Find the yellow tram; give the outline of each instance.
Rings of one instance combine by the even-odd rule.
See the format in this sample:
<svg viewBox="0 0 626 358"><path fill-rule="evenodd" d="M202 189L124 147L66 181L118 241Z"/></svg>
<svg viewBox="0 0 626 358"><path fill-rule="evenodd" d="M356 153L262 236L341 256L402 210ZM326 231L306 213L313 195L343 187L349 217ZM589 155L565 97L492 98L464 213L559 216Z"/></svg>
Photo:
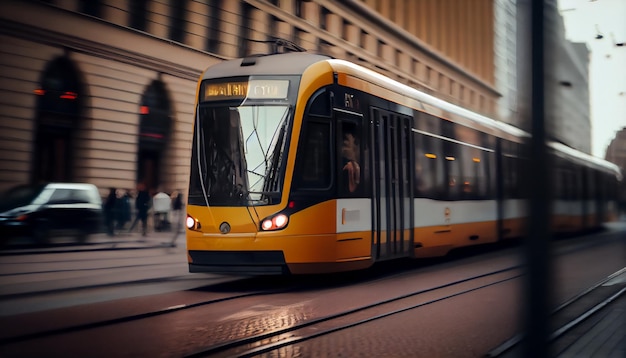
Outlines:
<svg viewBox="0 0 626 358"><path fill-rule="evenodd" d="M523 236L527 211L523 187L527 133L426 94L350 62L302 52L291 52L225 61L207 69L198 81L186 223L189 271L244 274L304 274L364 269L379 261L405 257L424 257L444 255L454 248ZM617 181L621 179L617 166L553 142L549 147L556 161L555 180L554 230L570 231L589 229L615 217Z"/></svg>

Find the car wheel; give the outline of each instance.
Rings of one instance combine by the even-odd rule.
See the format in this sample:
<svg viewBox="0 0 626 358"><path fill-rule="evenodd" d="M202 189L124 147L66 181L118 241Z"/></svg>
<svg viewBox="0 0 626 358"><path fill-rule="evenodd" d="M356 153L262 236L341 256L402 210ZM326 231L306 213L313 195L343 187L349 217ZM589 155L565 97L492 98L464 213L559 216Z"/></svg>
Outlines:
<svg viewBox="0 0 626 358"><path fill-rule="evenodd" d="M77 243L84 244L88 239L89 233L85 230L79 230L79 231L76 236L76 239Z"/></svg>
<svg viewBox="0 0 626 358"><path fill-rule="evenodd" d="M49 226L47 223L43 222L38 222L33 229L32 234L33 232L33 237L36 243L42 245L46 245L50 243L50 233Z"/></svg>

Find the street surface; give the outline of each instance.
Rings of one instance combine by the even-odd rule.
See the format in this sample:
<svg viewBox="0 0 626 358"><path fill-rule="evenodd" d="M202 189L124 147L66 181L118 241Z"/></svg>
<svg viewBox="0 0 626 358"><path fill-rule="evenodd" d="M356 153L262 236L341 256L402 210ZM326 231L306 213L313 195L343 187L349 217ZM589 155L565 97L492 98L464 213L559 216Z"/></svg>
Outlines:
<svg viewBox="0 0 626 358"><path fill-rule="evenodd" d="M4 316L118 299L123 298L143 296L188 289L230 279L226 277L189 274L187 267L185 241L184 234L180 234L176 241L176 247L170 247L173 232L153 232L144 237L137 233L109 237L103 234L91 236L86 245L76 245L70 241L56 240L55 245L47 247L29 247L21 242L0 252L0 316Z"/></svg>
<svg viewBox="0 0 626 358"><path fill-rule="evenodd" d="M112 238L103 236L93 237L86 246L64 245L46 248L5 250L0 257L0 340L0 356L34 357L46 354L68 357L150 356L177 357L190 355L230 340L282 329L384 300L462 280L469 277L520 265L525 261L518 246L479 250L456 254L443 260L428 260L382 272L371 271L366 274L319 276L283 281L253 280L225 276L188 273L183 238L179 237L177 248L169 247L170 233L152 233L144 240L137 234ZM439 301L438 296L427 292L417 297L424 306L283 348L276 353L288 356L344 356L479 357L521 331L524 284L522 277L511 279ZM612 224L602 233L555 241L553 254L554 306L583 291L608 275L626 267L626 222ZM282 292L254 294L265 289L286 290ZM318 323L312 329L323 329Z"/></svg>

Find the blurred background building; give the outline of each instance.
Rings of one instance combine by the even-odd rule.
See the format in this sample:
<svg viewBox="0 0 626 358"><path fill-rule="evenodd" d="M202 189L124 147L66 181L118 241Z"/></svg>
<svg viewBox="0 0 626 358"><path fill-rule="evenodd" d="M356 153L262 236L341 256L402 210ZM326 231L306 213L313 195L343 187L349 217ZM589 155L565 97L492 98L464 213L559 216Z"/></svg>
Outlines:
<svg viewBox="0 0 626 358"><path fill-rule="evenodd" d="M615 137L610 143L607 149L605 159L618 165L621 171L623 176L626 176L626 126L616 133ZM623 179L621 183L620 192L620 201L622 204L622 210L625 215L626 213L626 179Z"/></svg>
<svg viewBox="0 0 626 358"><path fill-rule="evenodd" d="M589 75L590 53L586 44L569 42L565 37L565 27L563 19L558 10L556 0L545 1L546 6L545 11L546 21L545 25L546 65L545 77L546 99L546 130L548 137L586 153L591 153L591 120L589 82Z"/></svg>
<svg viewBox="0 0 626 358"><path fill-rule="evenodd" d="M271 51L270 45L262 42L277 37L290 40L310 51L353 61L408 85L485 115L528 129L521 119L517 92L524 72L518 61L520 48L516 45L521 29L517 28L516 0L241 0L79 0L19 1L0 1L1 100L0 121L0 191L17 184L45 181L70 181L89 182L101 187L133 188L137 182L143 182L154 192L161 190L168 192L187 187L196 82L204 68L223 60ZM589 114L587 54L581 46L564 43L563 28L554 5L550 39L559 50L559 65L547 80L555 86L554 94L563 104L554 108L552 132L561 142L589 152Z"/></svg>

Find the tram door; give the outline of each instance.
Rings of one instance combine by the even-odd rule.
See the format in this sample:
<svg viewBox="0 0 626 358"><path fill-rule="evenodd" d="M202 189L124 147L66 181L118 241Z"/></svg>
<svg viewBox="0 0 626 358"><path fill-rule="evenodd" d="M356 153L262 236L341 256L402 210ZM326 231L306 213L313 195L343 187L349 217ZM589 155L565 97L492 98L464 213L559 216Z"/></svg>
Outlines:
<svg viewBox="0 0 626 358"><path fill-rule="evenodd" d="M413 180L411 173L412 162L411 139L411 118L379 109L373 109L370 134L371 138L373 179L372 188L372 228L372 253L378 260L382 260L413 255L413 228L414 209L412 196Z"/></svg>

